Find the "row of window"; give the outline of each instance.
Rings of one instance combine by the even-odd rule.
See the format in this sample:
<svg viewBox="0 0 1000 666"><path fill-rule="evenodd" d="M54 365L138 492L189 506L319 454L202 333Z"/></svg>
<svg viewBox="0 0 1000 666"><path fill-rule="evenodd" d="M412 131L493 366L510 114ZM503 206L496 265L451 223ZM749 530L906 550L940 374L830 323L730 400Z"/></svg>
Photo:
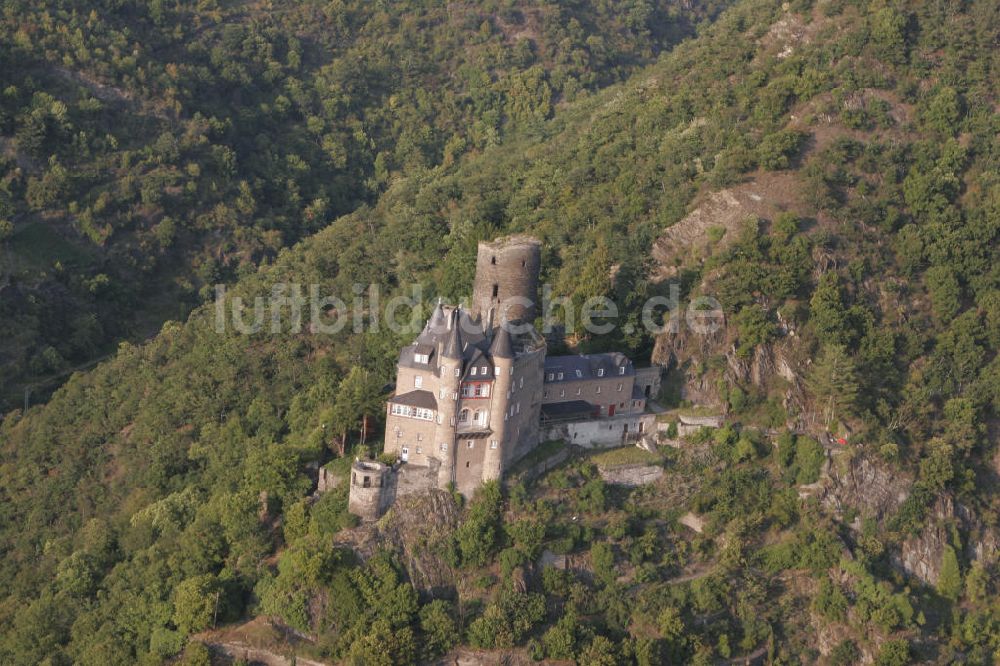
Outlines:
<svg viewBox="0 0 1000 666"><path fill-rule="evenodd" d="M393 403L390 409L391 414L401 416L431 421L434 419L434 411L429 409L397 404Z"/></svg>
<svg viewBox="0 0 1000 666"><path fill-rule="evenodd" d="M560 381L564 379L564 372L560 371L558 372L551 372L547 373L546 381ZM604 368L598 368L596 372L597 377L602 377L606 374ZM578 368L575 372L575 377L579 379L583 377L582 371ZM626 370L626 366L621 366L620 365L618 375L624 375Z"/></svg>
<svg viewBox="0 0 1000 666"><path fill-rule="evenodd" d="M489 397L490 393L490 384L486 383L467 383L462 385L461 392L462 397L471 398L482 398Z"/></svg>
<svg viewBox="0 0 1000 666"><path fill-rule="evenodd" d="M466 424L470 422L470 416L471 418L471 422L480 425L486 425L487 421L487 412L484 410L476 410L473 412L468 409L461 409L459 416L459 424Z"/></svg>
<svg viewBox="0 0 1000 666"><path fill-rule="evenodd" d="M498 440L490 440L490 449L496 450L498 447ZM401 447L401 451L405 460L409 451L409 446L406 446ZM446 453L448 449L447 443L441 443L440 447L441 453ZM474 449L474 440L469 440L467 444L467 449ZM418 445L415 448L415 453L422 454L422 446ZM418 441L422 441L422 436L418 436Z"/></svg>
<svg viewBox="0 0 1000 666"><path fill-rule="evenodd" d="M602 387L598 385L595 388L595 394L602 394ZM559 397L566 397L566 389L560 389L559 393ZM582 388L577 388L575 393L578 397L582 395ZM549 397L549 390L544 388L543 393L543 397ZM623 390L623 384L619 383L617 386L617 391L620 392Z"/></svg>

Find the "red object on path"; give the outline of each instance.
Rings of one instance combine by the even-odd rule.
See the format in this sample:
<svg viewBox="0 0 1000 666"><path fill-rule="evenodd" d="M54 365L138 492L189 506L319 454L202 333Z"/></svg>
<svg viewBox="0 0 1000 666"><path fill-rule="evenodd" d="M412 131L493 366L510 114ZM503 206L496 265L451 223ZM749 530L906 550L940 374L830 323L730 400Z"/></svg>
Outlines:
<svg viewBox="0 0 1000 666"><path fill-rule="evenodd" d="M847 440L843 438L837 438L836 440L838 444L845 445L847 444Z"/></svg>

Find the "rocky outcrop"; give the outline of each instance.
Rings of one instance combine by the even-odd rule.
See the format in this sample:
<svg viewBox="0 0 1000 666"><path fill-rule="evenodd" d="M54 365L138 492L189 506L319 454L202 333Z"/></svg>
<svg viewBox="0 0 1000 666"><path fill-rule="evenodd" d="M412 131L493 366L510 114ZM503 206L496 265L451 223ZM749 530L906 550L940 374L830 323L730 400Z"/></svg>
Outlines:
<svg viewBox="0 0 1000 666"><path fill-rule="evenodd" d="M921 532L904 540L898 552L893 555L892 562L897 568L929 585L935 585L939 580L944 550L949 543L949 524L954 517L954 507L951 498L943 494L937 500L928 517L927 524Z"/></svg>
<svg viewBox="0 0 1000 666"><path fill-rule="evenodd" d="M955 502L951 495L946 493L938 496L920 532L905 539L892 559L893 563L897 568L929 585L936 585L939 579L945 546L952 545L954 532L965 536L964 558L971 562L980 561L987 567L995 566L1000 555L1000 533L995 526L985 524L971 509Z"/></svg>
<svg viewBox="0 0 1000 666"><path fill-rule="evenodd" d="M911 478L879 460L866 456L859 456L831 467L829 481L822 494L822 504L835 511L841 513L849 509L856 509L861 517L874 519L880 522L897 511L902 502L909 496L913 482Z"/></svg>
<svg viewBox="0 0 1000 666"><path fill-rule="evenodd" d="M391 508L378 522L364 525L338 534L336 545L350 548L363 559L368 559L380 550L388 548L397 554L408 575L410 581L418 592L432 597L450 597L454 595L455 575L451 566L443 556L443 546L458 525L459 512L451 495L443 490L431 489L426 491L398 498Z"/></svg>

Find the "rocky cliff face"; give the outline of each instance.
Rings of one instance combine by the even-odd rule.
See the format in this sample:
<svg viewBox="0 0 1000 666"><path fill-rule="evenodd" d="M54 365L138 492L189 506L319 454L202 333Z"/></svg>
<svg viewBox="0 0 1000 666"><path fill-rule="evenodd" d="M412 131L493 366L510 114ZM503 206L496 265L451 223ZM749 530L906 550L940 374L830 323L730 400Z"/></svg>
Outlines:
<svg viewBox="0 0 1000 666"><path fill-rule="evenodd" d="M790 414L803 414L807 407L803 383L802 363L797 359L797 340L792 332L783 329L784 336L775 342L757 346L748 357L739 356L736 347L736 333L724 325L715 333L705 334L691 331L682 320L676 332L666 332L656 339L652 361L666 367L673 367L683 373L681 397L692 404L725 407L725 401L719 391L720 379L727 386L737 385L767 390L775 388L775 380L784 381L783 405ZM709 362L713 359L725 360L725 364Z"/></svg>
<svg viewBox="0 0 1000 666"><path fill-rule="evenodd" d="M379 521L343 532L337 538L338 544L352 548L362 559L368 559L378 551L387 548L394 551L407 572L410 581L419 593L437 597L452 597L455 590L455 574L449 563L444 559L442 546L458 524L459 512L450 494L437 488L399 498Z"/></svg>
<svg viewBox="0 0 1000 666"><path fill-rule="evenodd" d="M832 465L829 481L822 495L822 501L825 506L839 513L843 513L850 509L857 510L861 518L871 518L881 523L888 517L894 514L909 495L913 484L912 478L891 467L880 460L863 455Z"/></svg>
<svg viewBox="0 0 1000 666"><path fill-rule="evenodd" d="M969 508L955 502L950 494L941 494L936 500L924 527L919 533L904 540L893 560L895 566L925 583L935 585L939 579L945 546L952 544L952 535L956 532L964 541L964 558L970 562L980 561L987 567L995 566L1000 556L1000 531L996 526L987 524Z"/></svg>
<svg viewBox="0 0 1000 666"><path fill-rule="evenodd" d="M892 550L891 561L896 568L931 586L938 582L945 547L950 544L964 547L962 554L967 561L981 561L988 566L994 566L1000 558L1000 530L970 509L956 502L950 494L944 493L935 498L920 533L907 536ZM857 510L861 518L872 518L882 525L897 512L910 493L914 479L873 457L859 456L838 465L834 465L822 497L825 507L842 514L849 509ZM952 544L955 533L963 540L963 544ZM860 528L860 518L851 526Z"/></svg>

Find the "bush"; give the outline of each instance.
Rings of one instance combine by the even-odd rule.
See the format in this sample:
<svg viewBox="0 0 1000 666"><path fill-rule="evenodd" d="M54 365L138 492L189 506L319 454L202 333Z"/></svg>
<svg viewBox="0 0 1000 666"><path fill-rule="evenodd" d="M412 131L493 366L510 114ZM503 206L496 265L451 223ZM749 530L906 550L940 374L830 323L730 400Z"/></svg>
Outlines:
<svg viewBox="0 0 1000 666"><path fill-rule="evenodd" d="M781 131L765 136L757 148L758 159L761 166L768 170L784 169L788 167L792 158L797 155L806 136L804 133L791 130L781 130Z"/></svg>

